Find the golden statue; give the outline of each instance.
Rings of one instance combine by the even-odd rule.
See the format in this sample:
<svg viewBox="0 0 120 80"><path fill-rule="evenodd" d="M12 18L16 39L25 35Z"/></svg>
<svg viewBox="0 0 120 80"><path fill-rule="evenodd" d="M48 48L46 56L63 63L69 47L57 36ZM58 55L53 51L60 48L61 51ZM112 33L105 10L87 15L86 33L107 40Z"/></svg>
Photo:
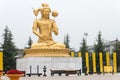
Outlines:
<svg viewBox="0 0 120 80"><path fill-rule="evenodd" d="M42 4L42 8L35 10L33 10L34 13L37 18L38 13L41 12L41 18L40 19L36 19L33 24L33 33L37 35L38 37L38 42L37 43L33 43L31 47L31 48L35 49L33 48L53 48L51 49L55 48L59 48L57 49L61 48L65 48L65 45L61 43L54 42L52 37L52 33L53 31L55 35L58 35L58 28L55 22L56 21L49 18L50 16L51 10L48 5L49 4ZM56 17L58 15L57 11L53 11L55 12L52 12L52 16Z"/></svg>
<svg viewBox="0 0 120 80"><path fill-rule="evenodd" d="M55 20L50 19L50 16L51 10L48 5L49 4L42 4L42 8L40 8L36 10L33 9L34 14L36 17L36 18L33 23L33 27L32 29L34 34L38 36L38 42L32 44L30 49L25 49L24 52L26 53L25 57L69 57L69 54L68 54L70 50L66 48L66 46L62 43L55 42L52 37L52 33L53 31L55 35L58 35L58 28L56 24ZM52 14L53 17L57 17L58 16L58 12L57 11L53 11ZM37 14L38 16L39 12L41 12L41 18L37 19Z"/></svg>

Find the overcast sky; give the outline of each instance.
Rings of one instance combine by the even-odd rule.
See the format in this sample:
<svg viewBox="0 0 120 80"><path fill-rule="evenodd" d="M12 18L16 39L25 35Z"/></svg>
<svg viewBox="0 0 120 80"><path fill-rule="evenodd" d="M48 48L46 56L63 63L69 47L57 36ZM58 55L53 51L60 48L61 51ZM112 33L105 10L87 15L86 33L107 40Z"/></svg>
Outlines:
<svg viewBox="0 0 120 80"><path fill-rule="evenodd" d="M59 35L57 36L53 35L54 40L58 42L63 42L64 38L64 35L68 33L70 37L70 45L77 50L79 49L80 44L82 41L83 37L85 37L84 34L86 32L88 33L87 40L88 45L93 45L96 40L99 31L103 32L102 33L102 39L103 37L105 41L111 41L116 39L116 38L120 39L120 0L0 0L0 42L2 42L2 35L4 31L3 31L6 25L8 26L11 31L12 32L15 44L18 48L24 48L27 43L29 37L30 35L32 39L35 43L37 41L37 37L32 32L32 27L35 17L32 11L32 8L36 8L34 9L41 7L41 3L48 3L52 10L56 10L59 12L59 16L55 18L57 24L59 29ZM52 19L54 18L52 17L51 17Z"/></svg>

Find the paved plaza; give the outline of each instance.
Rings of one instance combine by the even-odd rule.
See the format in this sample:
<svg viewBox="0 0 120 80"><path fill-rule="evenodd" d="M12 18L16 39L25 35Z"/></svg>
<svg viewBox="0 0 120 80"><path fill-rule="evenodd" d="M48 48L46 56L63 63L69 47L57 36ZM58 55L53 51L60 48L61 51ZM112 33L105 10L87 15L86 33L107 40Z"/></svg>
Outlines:
<svg viewBox="0 0 120 80"><path fill-rule="evenodd" d="M63 75L64 76L59 76L55 75L57 76L47 77L41 77L43 76L39 77L35 76L29 77L25 76L27 77L21 77L20 80L120 80L120 73L119 73L112 75L113 74L108 74L102 75L104 74L98 75L96 74L85 76L86 75L78 76L75 75L73 76L74 75L68 76L67 77ZM2 80L9 80L9 78L5 76L2 76Z"/></svg>

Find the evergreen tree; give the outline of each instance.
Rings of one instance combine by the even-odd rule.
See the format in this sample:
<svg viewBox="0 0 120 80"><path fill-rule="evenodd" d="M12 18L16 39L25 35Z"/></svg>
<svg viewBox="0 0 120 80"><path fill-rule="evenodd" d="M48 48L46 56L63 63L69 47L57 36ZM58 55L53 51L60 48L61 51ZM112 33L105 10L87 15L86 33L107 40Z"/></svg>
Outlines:
<svg viewBox="0 0 120 80"><path fill-rule="evenodd" d="M82 54L82 69L83 73L85 73L86 63L85 57L85 53L88 51L87 48L86 42L84 38L83 38L79 52L80 51Z"/></svg>
<svg viewBox="0 0 120 80"><path fill-rule="evenodd" d="M27 47L24 48L28 49L32 47L31 46L33 42L31 38L30 36L27 44Z"/></svg>
<svg viewBox="0 0 120 80"><path fill-rule="evenodd" d="M120 52L120 40L119 42L117 38L116 41L116 42L114 46L114 51L116 52Z"/></svg>
<svg viewBox="0 0 120 80"><path fill-rule="evenodd" d="M96 54L96 64L98 74L100 71L100 66L99 62L100 64L99 59L99 53L102 52L103 56L103 65L107 64L106 63L106 59L105 61L106 57L105 52L105 47L103 41L103 39L101 39L101 32L99 32L97 42L97 44L95 44L94 49L94 50Z"/></svg>
<svg viewBox="0 0 120 80"><path fill-rule="evenodd" d="M64 43L67 49L68 47L70 49L70 53L69 54L73 51L74 52L76 51L74 49L70 47L70 38L68 34L68 32L66 36L64 36Z"/></svg>
<svg viewBox="0 0 120 80"><path fill-rule="evenodd" d="M5 71L6 71L10 69L15 69L16 67L16 63L15 56L18 54L15 53L16 49L16 47L13 42L12 40L13 40L11 31L10 31L8 27L6 26L5 30L4 28L3 40L4 38L2 46L3 54L3 60L4 64L3 62L4 70Z"/></svg>
<svg viewBox="0 0 120 80"><path fill-rule="evenodd" d="M70 38L68 34L64 37L64 43L66 46L66 48L70 48L69 42L70 44Z"/></svg>

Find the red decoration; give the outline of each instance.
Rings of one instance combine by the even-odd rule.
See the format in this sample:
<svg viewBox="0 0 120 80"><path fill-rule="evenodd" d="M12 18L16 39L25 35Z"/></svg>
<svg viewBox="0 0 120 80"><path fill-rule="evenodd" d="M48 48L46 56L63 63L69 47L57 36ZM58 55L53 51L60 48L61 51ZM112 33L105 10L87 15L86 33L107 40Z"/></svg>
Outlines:
<svg viewBox="0 0 120 80"><path fill-rule="evenodd" d="M18 79L24 75L23 72L16 70L9 70L8 72L7 70L6 76L10 78L10 80L20 80Z"/></svg>
<svg viewBox="0 0 120 80"><path fill-rule="evenodd" d="M7 74L23 74L23 72L16 70L11 70L7 71Z"/></svg>

